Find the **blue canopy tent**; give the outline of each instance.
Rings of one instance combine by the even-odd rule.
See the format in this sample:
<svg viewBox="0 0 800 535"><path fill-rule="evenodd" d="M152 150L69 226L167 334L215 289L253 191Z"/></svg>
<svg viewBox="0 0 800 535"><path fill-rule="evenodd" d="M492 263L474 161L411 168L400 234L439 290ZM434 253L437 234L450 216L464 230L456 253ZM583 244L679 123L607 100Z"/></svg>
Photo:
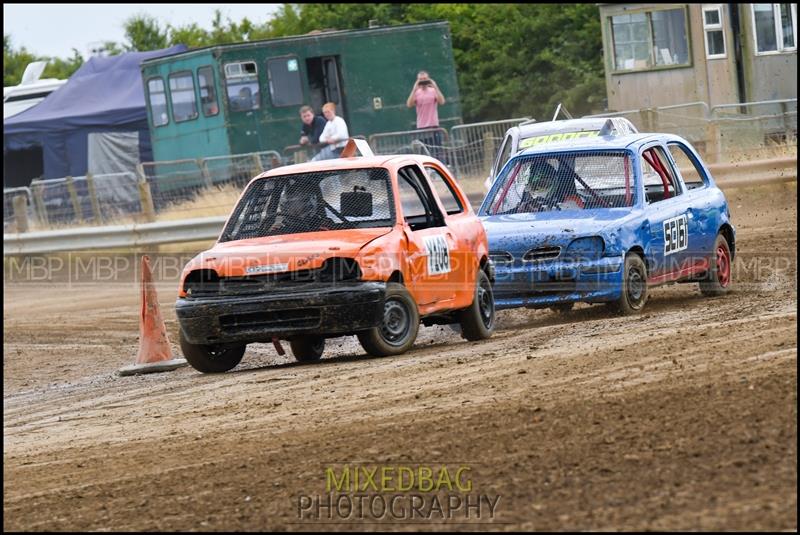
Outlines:
<svg viewBox="0 0 800 535"><path fill-rule="evenodd" d="M138 161L151 161L152 157L140 64L143 60L174 54L188 49L184 44L165 49L145 52L132 52L110 57L92 57L69 78L68 82L37 105L4 121L4 187L27 186L34 177L54 178L85 175L94 164L107 169L119 167L122 163L113 161L115 156L126 157L125 150L138 144ZM90 160L91 144L100 164ZM90 140L90 136L109 135Z"/></svg>

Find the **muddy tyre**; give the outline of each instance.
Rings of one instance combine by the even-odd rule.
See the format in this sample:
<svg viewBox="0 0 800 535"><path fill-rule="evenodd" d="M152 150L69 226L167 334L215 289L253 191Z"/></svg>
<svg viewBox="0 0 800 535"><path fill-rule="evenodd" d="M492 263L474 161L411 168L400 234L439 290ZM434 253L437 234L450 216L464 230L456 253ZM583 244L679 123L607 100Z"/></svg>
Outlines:
<svg viewBox="0 0 800 535"><path fill-rule="evenodd" d="M550 310L555 313L563 315L571 312L574 307L575 303L571 302L565 303L560 303L550 306Z"/></svg>
<svg viewBox="0 0 800 535"><path fill-rule="evenodd" d="M706 280L700 282L699 287L702 294L709 297L725 295L729 290L732 282L731 265L731 255L729 245L724 235L718 234L715 241L710 262L710 267L706 276Z"/></svg>
<svg viewBox="0 0 800 535"><path fill-rule="evenodd" d="M290 346L293 354L297 361L305 363L319 361L324 351L325 345L325 338L321 336L306 336L301 338L295 338L290 341Z"/></svg>
<svg viewBox="0 0 800 535"><path fill-rule="evenodd" d="M382 320L380 325L369 330L360 332L357 336L364 350L369 354L375 356L382 356L397 355L408 351L413 345L417 336L420 320L417 306L407 289L403 285L396 283L387 283Z"/></svg>
<svg viewBox="0 0 800 535"><path fill-rule="evenodd" d="M186 341L182 331L180 333L179 342L182 352L189 364L197 370L203 373L220 373L228 371L232 369L238 365L242 359L246 349L246 344L231 346L223 346L201 345L193 344Z"/></svg>
<svg viewBox="0 0 800 535"><path fill-rule="evenodd" d="M637 314L641 312L645 305L648 297L647 276L647 270L643 259L637 254L630 253L626 255L623 269L622 294L618 300L608 304L611 309L618 314L627 315Z"/></svg>
<svg viewBox="0 0 800 535"><path fill-rule="evenodd" d="M470 341L475 341L488 338L492 335L495 325L495 305L491 283L486 273L481 269L477 277L473 302L469 307L458 312L463 338Z"/></svg>

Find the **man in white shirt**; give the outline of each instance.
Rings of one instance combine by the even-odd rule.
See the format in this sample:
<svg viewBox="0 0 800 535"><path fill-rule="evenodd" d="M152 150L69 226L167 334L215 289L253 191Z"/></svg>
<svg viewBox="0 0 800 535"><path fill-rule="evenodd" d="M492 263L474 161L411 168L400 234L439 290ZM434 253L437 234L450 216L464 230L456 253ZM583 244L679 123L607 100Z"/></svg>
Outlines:
<svg viewBox="0 0 800 535"><path fill-rule="evenodd" d="M346 144L349 137L348 129L344 119L335 115L336 105L332 102L327 102L322 108L324 117L328 120L325 127L319 138L319 142L327 145L311 160L314 161L338 158Z"/></svg>

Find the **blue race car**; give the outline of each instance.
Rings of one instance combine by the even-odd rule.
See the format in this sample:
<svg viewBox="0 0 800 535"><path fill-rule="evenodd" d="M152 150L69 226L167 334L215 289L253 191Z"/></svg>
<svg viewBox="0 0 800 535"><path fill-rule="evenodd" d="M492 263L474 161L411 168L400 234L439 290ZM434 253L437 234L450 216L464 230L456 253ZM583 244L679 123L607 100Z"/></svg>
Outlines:
<svg viewBox="0 0 800 535"><path fill-rule="evenodd" d="M505 164L478 211L488 235L490 254L496 268L495 297L497 309L521 307L567 310L576 302L607 303L625 315L641 311L647 300L649 287L671 282L698 282L703 295L723 295L730 289L736 237L726 199L696 151L685 139L671 134L635 134L585 138L564 136L561 140L536 145L515 155Z"/></svg>

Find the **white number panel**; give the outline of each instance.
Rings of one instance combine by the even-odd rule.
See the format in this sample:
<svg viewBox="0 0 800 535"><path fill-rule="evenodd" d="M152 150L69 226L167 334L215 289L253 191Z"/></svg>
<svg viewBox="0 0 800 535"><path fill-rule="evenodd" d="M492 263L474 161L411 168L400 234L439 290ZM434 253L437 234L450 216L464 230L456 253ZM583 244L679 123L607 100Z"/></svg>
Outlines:
<svg viewBox="0 0 800 535"><path fill-rule="evenodd" d="M442 235L424 237L424 243L428 255L427 258L428 274L433 275L447 273L451 271L449 251L446 238Z"/></svg>
<svg viewBox="0 0 800 535"><path fill-rule="evenodd" d="M680 216L666 220L663 224L664 240L664 256L687 249L688 245L688 233L687 216L684 214Z"/></svg>

